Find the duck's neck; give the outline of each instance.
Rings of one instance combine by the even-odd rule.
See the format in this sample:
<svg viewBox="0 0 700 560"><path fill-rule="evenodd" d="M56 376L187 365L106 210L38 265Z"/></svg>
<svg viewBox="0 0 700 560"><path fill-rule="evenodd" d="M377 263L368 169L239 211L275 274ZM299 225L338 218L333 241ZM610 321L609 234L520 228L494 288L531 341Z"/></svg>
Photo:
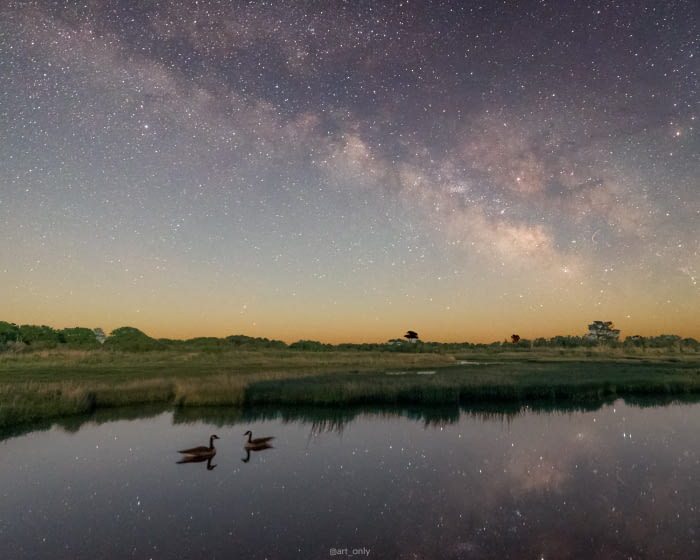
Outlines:
<svg viewBox="0 0 700 560"><path fill-rule="evenodd" d="M252 434L250 431L248 434L248 443L252 443Z"/></svg>
<svg viewBox="0 0 700 560"><path fill-rule="evenodd" d="M209 448L212 449L214 448L213 441L214 440L213 436L211 437L210 438L210 443Z"/></svg>

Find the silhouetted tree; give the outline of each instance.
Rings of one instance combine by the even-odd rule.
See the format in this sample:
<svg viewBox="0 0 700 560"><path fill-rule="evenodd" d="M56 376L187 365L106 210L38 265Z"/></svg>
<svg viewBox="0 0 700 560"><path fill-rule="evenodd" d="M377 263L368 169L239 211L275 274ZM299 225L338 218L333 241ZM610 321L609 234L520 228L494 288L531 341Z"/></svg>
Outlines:
<svg viewBox="0 0 700 560"><path fill-rule="evenodd" d="M416 331L409 330L404 336L406 338L412 343L417 341L419 337L418 333L414 332Z"/></svg>
<svg viewBox="0 0 700 560"><path fill-rule="evenodd" d="M517 344L520 340L520 336L517 334L512 334L511 337L511 341L513 344Z"/></svg>

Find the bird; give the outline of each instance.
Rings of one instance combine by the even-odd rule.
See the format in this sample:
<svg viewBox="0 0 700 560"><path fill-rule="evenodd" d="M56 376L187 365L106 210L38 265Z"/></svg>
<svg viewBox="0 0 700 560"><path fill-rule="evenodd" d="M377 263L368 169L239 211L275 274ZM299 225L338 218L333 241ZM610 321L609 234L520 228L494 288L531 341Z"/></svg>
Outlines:
<svg viewBox="0 0 700 560"><path fill-rule="evenodd" d="M248 440L245 443L245 450L258 450L267 449L271 447L269 443L274 438L273 436L269 437L260 438L252 439L252 433L249 429L243 436L248 436Z"/></svg>
<svg viewBox="0 0 700 560"><path fill-rule="evenodd" d="M184 455L190 457L197 457L202 458L213 457L216 453L216 449L213 442L214 439L219 439L218 435L211 435L208 447L204 446L200 446L178 451Z"/></svg>

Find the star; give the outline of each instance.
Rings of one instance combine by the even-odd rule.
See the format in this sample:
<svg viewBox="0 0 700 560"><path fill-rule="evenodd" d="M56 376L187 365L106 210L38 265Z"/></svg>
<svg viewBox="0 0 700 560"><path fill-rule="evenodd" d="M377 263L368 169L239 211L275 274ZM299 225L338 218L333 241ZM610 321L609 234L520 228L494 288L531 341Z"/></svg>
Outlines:
<svg viewBox="0 0 700 560"><path fill-rule="evenodd" d="M626 335L668 332L697 337L697 283L700 144L696 130L698 58L694 54L696 18L690 3L671 3L662 10L626 0L617 5L479 4L446 0L379 5L186 1L174 3L30 4L13 0L0 9L3 167L0 171L0 232L2 239L3 321L112 329L132 324L154 336L177 338L238 333L287 340L386 341L411 324L434 340L493 341L516 331L525 337L582 334L593 319L614 320ZM551 302L543 309L520 300ZM503 293L528 295L515 303Z"/></svg>

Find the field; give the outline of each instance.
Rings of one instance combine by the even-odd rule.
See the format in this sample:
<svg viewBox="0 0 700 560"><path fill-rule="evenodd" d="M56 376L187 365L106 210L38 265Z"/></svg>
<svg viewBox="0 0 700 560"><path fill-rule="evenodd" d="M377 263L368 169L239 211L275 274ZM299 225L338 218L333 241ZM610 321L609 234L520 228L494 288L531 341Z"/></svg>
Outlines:
<svg viewBox="0 0 700 560"><path fill-rule="evenodd" d="M291 406L336 407L366 405L449 405L563 402L581 405L620 398L685 398L700 394L700 356L696 354L670 354L628 355L600 352L555 352L551 351L449 354L339 351L315 352L270 349L265 350L206 353L159 352L48 351L0 356L0 428L86 413L114 407L159 405L181 410L193 407L236 407Z"/></svg>

